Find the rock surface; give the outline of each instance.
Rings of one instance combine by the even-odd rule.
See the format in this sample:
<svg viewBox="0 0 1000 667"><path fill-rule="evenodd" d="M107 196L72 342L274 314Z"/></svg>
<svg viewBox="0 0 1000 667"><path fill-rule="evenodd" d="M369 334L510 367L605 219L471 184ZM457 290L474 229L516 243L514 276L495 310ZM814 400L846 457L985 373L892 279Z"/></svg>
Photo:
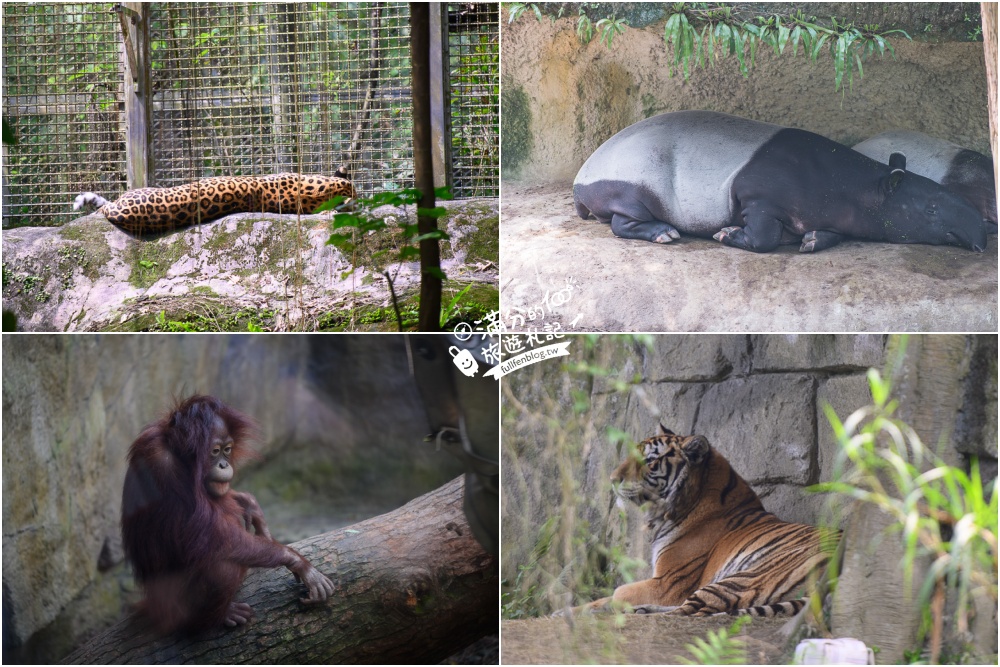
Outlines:
<svg viewBox="0 0 1000 667"><path fill-rule="evenodd" d="M676 332L723 331L995 331L997 327L997 237L991 235L986 253L976 253L950 246L902 245L850 241L816 254L799 254L797 247L784 246L774 253L758 254L723 246L715 241L687 237L666 245L616 238L608 225L576 216L570 183L527 186L505 181L501 237L504 280L501 295L505 312L524 312L566 286L568 278L576 282L568 302L545 316L545 322L558 322L566 330Z"/></svg>
<svg viewBox="0 0 1000 667"><path fill-rule="evenodd" d="M61 227L4 229L3 234L3 308L17 314L21 331L78 331L130 328L129 323L154 313L235 312L242 309L273 310L279 314L277 328L313 329L320 315L364 304L389 305L389 289L376 260L367 258L357 262L359 268L350 274L352 261L326 242L330 235L330 218L322 215L296 216L272 214L238 213L210 223L147 240L134 239L109 223L101 214L93 213ZM442 268L452 281L497 286L497 265L471 244L479 228L497 231L498 201L487 199L441 202L450 211L441 224L453 239L443 250ZM419 262L387 265L398 295L419 285ZM405 212L385 206L376 212L404 220ZM387 259L395 253L388 235L382 242L388 247Z"/></svg>

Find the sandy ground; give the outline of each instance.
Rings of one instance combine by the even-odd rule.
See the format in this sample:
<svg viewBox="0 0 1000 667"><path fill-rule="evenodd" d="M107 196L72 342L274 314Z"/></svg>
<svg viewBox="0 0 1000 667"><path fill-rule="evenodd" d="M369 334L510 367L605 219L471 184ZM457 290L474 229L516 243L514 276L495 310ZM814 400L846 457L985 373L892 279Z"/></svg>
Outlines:
<svg viewBox="0 0 1000 667"><path fill-rule="evenodd" d="M765 255L726 247L714 241L687 237L666 245L616 238L607 224L579 219L574 210L571 183L528 185L504 181L501 205L501 300L503 311L524 314L524 327L559 324L566 331L678 332L995 331L997 327L997 238L993 235L984 254L949 246L899 245L851 241L815 254L800 254L797 246L785 246Z"/></svg>
<svg viewBox="0 0 1000 667"><path fill-rule="evenodd" d="M680 664L696 659L686 648L697 637L705 637L707 633L731 626L733 617L681 618L662 615L627 615L620 617L620 627L612 614L575 618L572 627L565 618L537 618L501 622L501 660L503 665L518 664ZM790 619L756 619L740 631L745 647L745 664L776 664L784 661L784 638L779 631Z"/></svg>

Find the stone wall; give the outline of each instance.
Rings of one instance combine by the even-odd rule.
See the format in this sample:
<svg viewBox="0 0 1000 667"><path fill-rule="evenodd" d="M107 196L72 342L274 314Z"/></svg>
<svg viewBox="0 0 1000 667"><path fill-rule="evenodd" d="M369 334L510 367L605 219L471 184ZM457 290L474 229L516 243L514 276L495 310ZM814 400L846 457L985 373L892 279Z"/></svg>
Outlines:
<svg viewBox="0 0 1000 667"><path fill-rule="evenodd" d="M131 577L122 565L118 523L127 449L142 427L170 409L172 399L198 392L212 394L256 418L263 428L258 450L264 458L237 474L237 488L256 493L276 537L288 542L391 509L459 475L462 467L449 456L422 442L429 426L409 370L402 336L162 335L3 335L3 597L5 662L58 662L80 639L118 618L132 590Z"/></svg>
<svg viewBox="0 0 1000 667"><path fill-rule="evenodd" d="M667 73L674 55L664 42L664 20L639 28L630 28L607 47L596 38L584 46L575 33L576 10L570 4L563 19L537 21L529 11L502 29L503 178L525 182L570 182L583 162L603 142L622 128L654 114L687 109L711 110L812 131L849 145L889 129L908 129L931 134L990 155L985 62L982 42L911 42L899 36L890 37L896 57L870 57L864 63L864 78L855 77L852 88L843 92L835 91L833 62L826 47L815 64L803 56L777 55L762 48L749 78L742 75L734 58L721 59L714 67L694 70L689 79Z"/></svg>

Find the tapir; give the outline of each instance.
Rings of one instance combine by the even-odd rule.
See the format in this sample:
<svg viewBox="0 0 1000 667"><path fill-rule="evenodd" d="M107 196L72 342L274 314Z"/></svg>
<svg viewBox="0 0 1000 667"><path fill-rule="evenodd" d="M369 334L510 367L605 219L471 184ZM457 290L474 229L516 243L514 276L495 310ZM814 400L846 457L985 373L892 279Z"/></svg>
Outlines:
<svg viewBox="0 0 1000 667"><path fill-rule="evenodd" d="M574 182L574 197L578 215L610 223L613 233L622 238L668 243L684 234L713 238L728 246L759 252L773 251L780 243L801 243L800 252L814 252L831 247L848 238L904 243L952 244L980 252L986 248L986 232L979 212L965 200L929 179L906 171L904 155L892 154L888 166L817 134L709 111L679 111L650 117L621 130L599 147L582 166Z"/></svg>
<svg viewBox="0 0 1000 667"><path fill-rule="evenodd" d="M913 173L929 178L954 193L963 197L979 210L989 233L997 233L997 200L993 164L989 157L948 141L917 132L902 130L893 130L876 135L854 146L854 150L880 162L887 163L890 155L897 152L906 155L907 169Z"/></svg>

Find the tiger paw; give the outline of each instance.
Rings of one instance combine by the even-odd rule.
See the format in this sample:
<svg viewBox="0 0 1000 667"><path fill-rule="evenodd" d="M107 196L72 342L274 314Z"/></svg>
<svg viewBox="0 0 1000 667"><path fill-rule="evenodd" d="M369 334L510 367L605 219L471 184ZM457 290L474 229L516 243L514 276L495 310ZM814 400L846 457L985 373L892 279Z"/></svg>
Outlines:
<svg viewBox="0 0 1000 667"><path fill-rule="evenodd" d="M633 607L633 613L638 614L651 614L668 613L678 608L677 606L667 606L647 604L645 605L638 605Z"/></svg>

